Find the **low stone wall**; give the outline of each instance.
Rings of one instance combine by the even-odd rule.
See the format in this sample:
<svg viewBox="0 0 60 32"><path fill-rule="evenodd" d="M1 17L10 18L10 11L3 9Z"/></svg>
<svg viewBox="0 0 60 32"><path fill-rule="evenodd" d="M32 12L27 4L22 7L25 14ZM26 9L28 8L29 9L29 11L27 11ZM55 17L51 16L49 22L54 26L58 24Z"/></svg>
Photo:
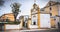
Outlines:
<svg viewBox="0 0 60 32"><path fill-rule="evenodd" d="M5 24L5 28L6 30L9 29L22 29L22 24Z"/></svg>

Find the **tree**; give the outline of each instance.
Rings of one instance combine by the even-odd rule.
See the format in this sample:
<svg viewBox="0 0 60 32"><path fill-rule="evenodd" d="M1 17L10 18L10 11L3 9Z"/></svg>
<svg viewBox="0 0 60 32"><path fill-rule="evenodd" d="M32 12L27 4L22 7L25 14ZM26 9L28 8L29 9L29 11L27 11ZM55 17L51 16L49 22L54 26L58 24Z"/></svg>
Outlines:
<svg viewBox="0 0 60 32"><path fill-rule="evenodd" d="M21 5L22 4L17 3L13 3L12 5L11 3L12 11L16 22L16 18L19 13L20 12L21 12L19 9Z"/></svg>

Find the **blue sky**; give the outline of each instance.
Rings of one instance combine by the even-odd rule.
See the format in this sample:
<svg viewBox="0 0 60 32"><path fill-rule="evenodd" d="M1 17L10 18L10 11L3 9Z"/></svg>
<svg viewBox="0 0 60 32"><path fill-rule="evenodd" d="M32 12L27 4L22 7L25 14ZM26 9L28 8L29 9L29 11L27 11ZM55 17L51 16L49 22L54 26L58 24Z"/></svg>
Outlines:
<svg viewBox="0 0 60 32"><path fill-rule="evenodd" d="M20 11L21 9L21 11L18 16L17 18L21 15L30 15L30 12L32 7L34 3L34 0L5 0L4 6L0 7L1 8L0 11L0 16L7 13L12 13L12 11L10 10L12 10L10 6L12 3L16 2L21 4ZM47 4L49 0L36 0L36 4L39 5L40 8L42 8Z"/></svg>

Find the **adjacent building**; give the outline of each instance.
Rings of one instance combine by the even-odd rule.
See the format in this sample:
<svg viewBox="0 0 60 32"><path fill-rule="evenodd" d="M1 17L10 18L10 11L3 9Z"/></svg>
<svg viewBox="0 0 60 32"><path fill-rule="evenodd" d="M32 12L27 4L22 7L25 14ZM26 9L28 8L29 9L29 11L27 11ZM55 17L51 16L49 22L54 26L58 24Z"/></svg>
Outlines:
<svg viewBox="0 0 60 32"><path fill-rule="evenodd" d="M31 21L30 28L59 28L57 27L58 25L59 20L60 16L60 13L59 15L60 11L60 3L59 2L49 1L45 7L41 9L39 7L36 3L33 4L33 8L31 10Z"/></svg>
<svg viewBox="0 0 60 32"><path fill-rule="evenodd" d="M45 7L40 10L44 11L49 12L51 16L53 16L60 15L59 13L60 11L60 3L58 2L53 1L49 1Z"/></svg>
<svg viewBox="0 0 60 32"><path fill-rule="evenodd" d="M45 11L41 11L39 7L35 2L33 5L33 8L31 10L31 22L29 23L30 25L29 29L30 28L36 29L45 28L51 28L50 15L50 13Z"/></svg>
<svg viewBox="0 0 60 32"><path fill-rule="evenodd" d="M49 1L45 7L41 9L42 12L45 11L49 13L50 13L50 17L51 25L52 28L56 27L57 23L58 24L60 17L60 3L58 2L53 1ZM57 21L57 19L58 19L58 20Z"/></svg>
<svg viewBox="0 0 60 32"><path fill-rule="evenodd" d="M14 21L14 17L13 13L6 13L8 14L4 14L0 17L1 21L6 21L7 18L9 21Z"/></svg>

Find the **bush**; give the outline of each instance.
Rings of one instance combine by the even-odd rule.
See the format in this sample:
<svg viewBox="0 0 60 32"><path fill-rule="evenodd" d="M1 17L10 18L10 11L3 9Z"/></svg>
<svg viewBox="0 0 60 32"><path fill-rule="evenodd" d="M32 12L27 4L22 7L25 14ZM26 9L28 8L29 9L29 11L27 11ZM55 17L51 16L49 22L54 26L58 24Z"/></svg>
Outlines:
<svg viewBox="0 0 60 32"><path fill-rule="evenodd" d="M6 25L7 24L20 24L20 22L14 21L7 21Z"/></svg>

